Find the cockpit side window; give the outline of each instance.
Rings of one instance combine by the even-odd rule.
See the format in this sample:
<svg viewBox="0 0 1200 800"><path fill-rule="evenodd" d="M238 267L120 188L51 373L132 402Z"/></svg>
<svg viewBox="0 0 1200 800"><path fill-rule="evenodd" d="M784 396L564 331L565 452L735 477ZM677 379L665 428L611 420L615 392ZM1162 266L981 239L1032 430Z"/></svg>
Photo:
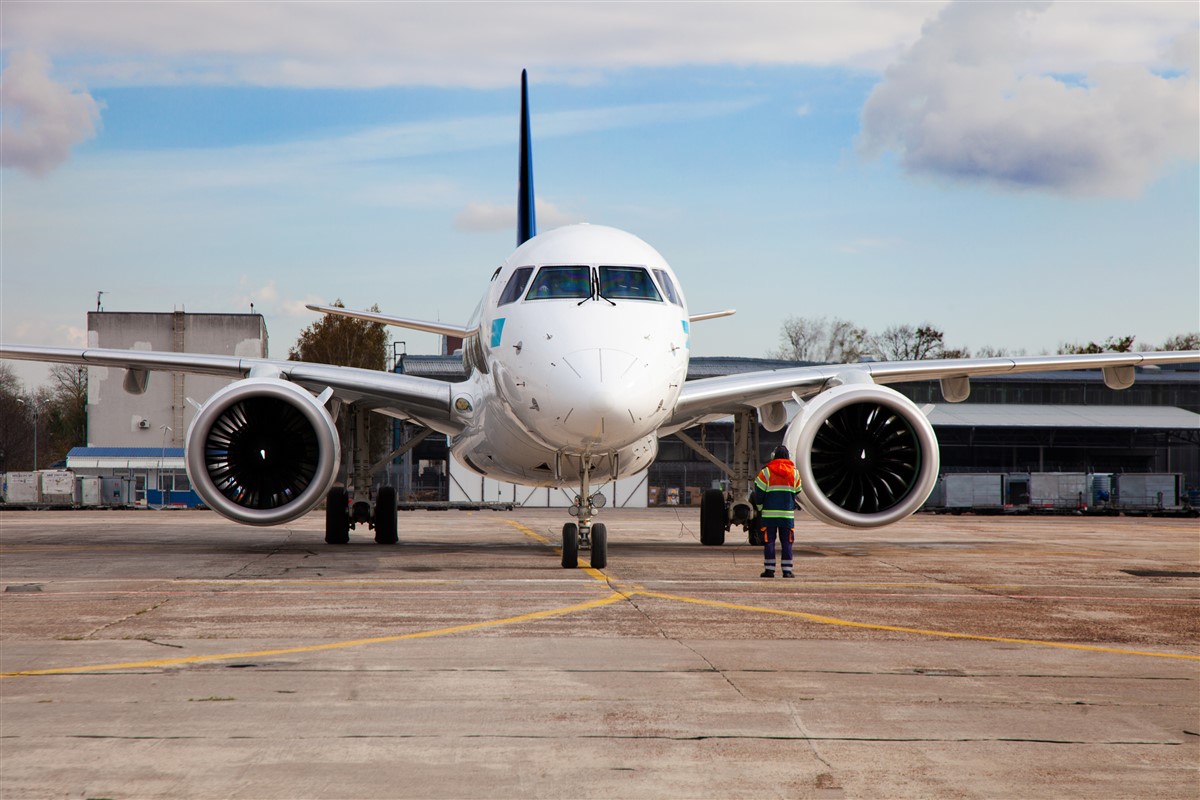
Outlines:
<svg viewBox="0 0 1200 800"><path fill-rule="evenodd" d="M662 298L654 284L648 271L642 267L600 266L599 272L600 296L610 299L635 299L657 301L661 302Z"/></svg>
<svg viewBox="0 0 1200 800"><path fill-rule="evenodd" d="M674 284L669 274L666 270L656 269L654 273L660 284L670 303L682 306L682 302Z"/></svg>
<svg viewBox="0 0 1200 800"><path fill-rule="evenodd" d="M574 299L585 299L591 297L592 290L591 281L591 269L587 266L552 266L540 268L526 296L526 300L567 298Z"/></svg>
<svg viewBox="0 0 1200 800"><path fill-rule="evenodd" d="M533 267L521 267L514 271L507 284L502 295L498 301L498 305L504 305L512 303L518 300L521 296L529 279L533 272Z"/></svg>

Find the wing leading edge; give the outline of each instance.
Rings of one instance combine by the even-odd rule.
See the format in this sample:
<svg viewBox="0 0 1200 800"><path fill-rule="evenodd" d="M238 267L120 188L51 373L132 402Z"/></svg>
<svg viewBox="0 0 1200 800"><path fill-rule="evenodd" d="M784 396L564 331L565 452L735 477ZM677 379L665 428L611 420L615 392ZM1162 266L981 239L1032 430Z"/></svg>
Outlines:
<svg viewBox="0 0 1200 800"><path fill-rule="evenodd" d="M1167 351L1147 353L1117 353L974 359L952 359L894 362L868 362L839 365L818 365L729 375L688 381L683 386L673 415L663 432L678 430L705 419L785 401L796 395L803 398L840 383L863 382L886 384L910 381L941 380L944 395L952 401L965 399L970 377L1066 370L1103 369L1106 384L1115 389L1126 388L1133 384L1135 368L1161 364L1200 363L1200 351Z"/></svg>
<svg viewBox="0 0 1200 800"><path fill-rule="evenodd" d="M121 368L135 372L167 371L220 376L235 379L257 376L278 377L298 384L318 394L326 389L332 389L337 399L391 412L395 415L414 419L440 432L454 434L462 430L451 414L451 392L454 384L427 378L366 369L300 362L215 355L96 348L82 349L41 347L11 344L0 346L0 359L78 364L87 366Z"/></svg>

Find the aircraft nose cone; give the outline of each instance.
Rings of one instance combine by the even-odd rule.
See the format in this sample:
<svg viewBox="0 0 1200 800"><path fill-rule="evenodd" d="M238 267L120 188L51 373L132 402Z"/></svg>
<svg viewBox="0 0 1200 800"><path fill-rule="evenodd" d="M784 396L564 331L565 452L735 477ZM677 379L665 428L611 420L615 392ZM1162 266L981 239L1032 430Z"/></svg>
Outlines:
<svg viewBox="0 0 1200 800"><path fill-rule="evenodd" d="M634 356L623 351L602 348L577 351L565 357L564 361L579 377L581 381L598 389L593 398L594 402L605 403L618 398L620 387L629 383L631 371L636 361Z"/></svg>
<svg viewBox="0 0 1200 800"><path fill-rule="evenodd" d="M608 429L611 434L611 426L628 424L632 418L630 410L633 373L637 360L633 355L619 350L599 348L577 351L570 354L563 359L579 380L579 385L588 387L588 394L566 421L566 425L582 435L592 437L603 434Z"/></svg>

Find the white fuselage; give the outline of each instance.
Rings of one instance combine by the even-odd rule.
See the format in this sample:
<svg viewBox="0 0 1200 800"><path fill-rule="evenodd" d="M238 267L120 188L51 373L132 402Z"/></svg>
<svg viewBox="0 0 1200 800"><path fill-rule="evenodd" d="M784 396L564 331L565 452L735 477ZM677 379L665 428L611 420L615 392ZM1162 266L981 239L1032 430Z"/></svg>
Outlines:
<svg viewBox="0 0 1200 800"><path fill-rule="evenodd" d="M604 226L574 225L541 233L518 248L494 275L479 310L478 335L464 342L464 356L473 373L454 389L455 413L466 427L451 443L452 453L463 465L497 479L536 485L578 485L581 463L587 458L595 484L626 476L647 468L657 452L657 431L671 413L688 370L689 326L686 304L672 271L660 254L633 235Z"/></svg>

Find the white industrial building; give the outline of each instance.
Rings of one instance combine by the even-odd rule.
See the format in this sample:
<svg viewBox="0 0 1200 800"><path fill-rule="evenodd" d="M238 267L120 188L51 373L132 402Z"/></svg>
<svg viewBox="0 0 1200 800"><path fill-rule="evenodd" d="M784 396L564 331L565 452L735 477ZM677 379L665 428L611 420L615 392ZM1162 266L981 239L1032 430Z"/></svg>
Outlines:
<svg viewBox="0 0 1200 800"><path fill-rule="evenodd" d="M231 381L221 377L180 373L136 373L118 368L88 367L88 445L94 447L182 447L188 426L196 412L186 398L202 402ZM88 347L143 350L267 358L269 337L261 314L222 314L117 312L100 311L88 313Z"/></svg>
<svg viewBox="0 0 1200 800"><path fill-rule="evenodd" d="M130 371L118 368L88 367L88 447L75 447L67 455L67 467L81 477L116 478L128 485L122 501L131 504L166 505L174 504L195 505L200 499L192 492L184 467L183 446L187 428L196 412L188 398L202 403L231 380L226 378L196 374ZM88 347L228 355L263 358L268 355L268 338L264 320L261 314L216 314L95 311L88 314Z"/></svg>

